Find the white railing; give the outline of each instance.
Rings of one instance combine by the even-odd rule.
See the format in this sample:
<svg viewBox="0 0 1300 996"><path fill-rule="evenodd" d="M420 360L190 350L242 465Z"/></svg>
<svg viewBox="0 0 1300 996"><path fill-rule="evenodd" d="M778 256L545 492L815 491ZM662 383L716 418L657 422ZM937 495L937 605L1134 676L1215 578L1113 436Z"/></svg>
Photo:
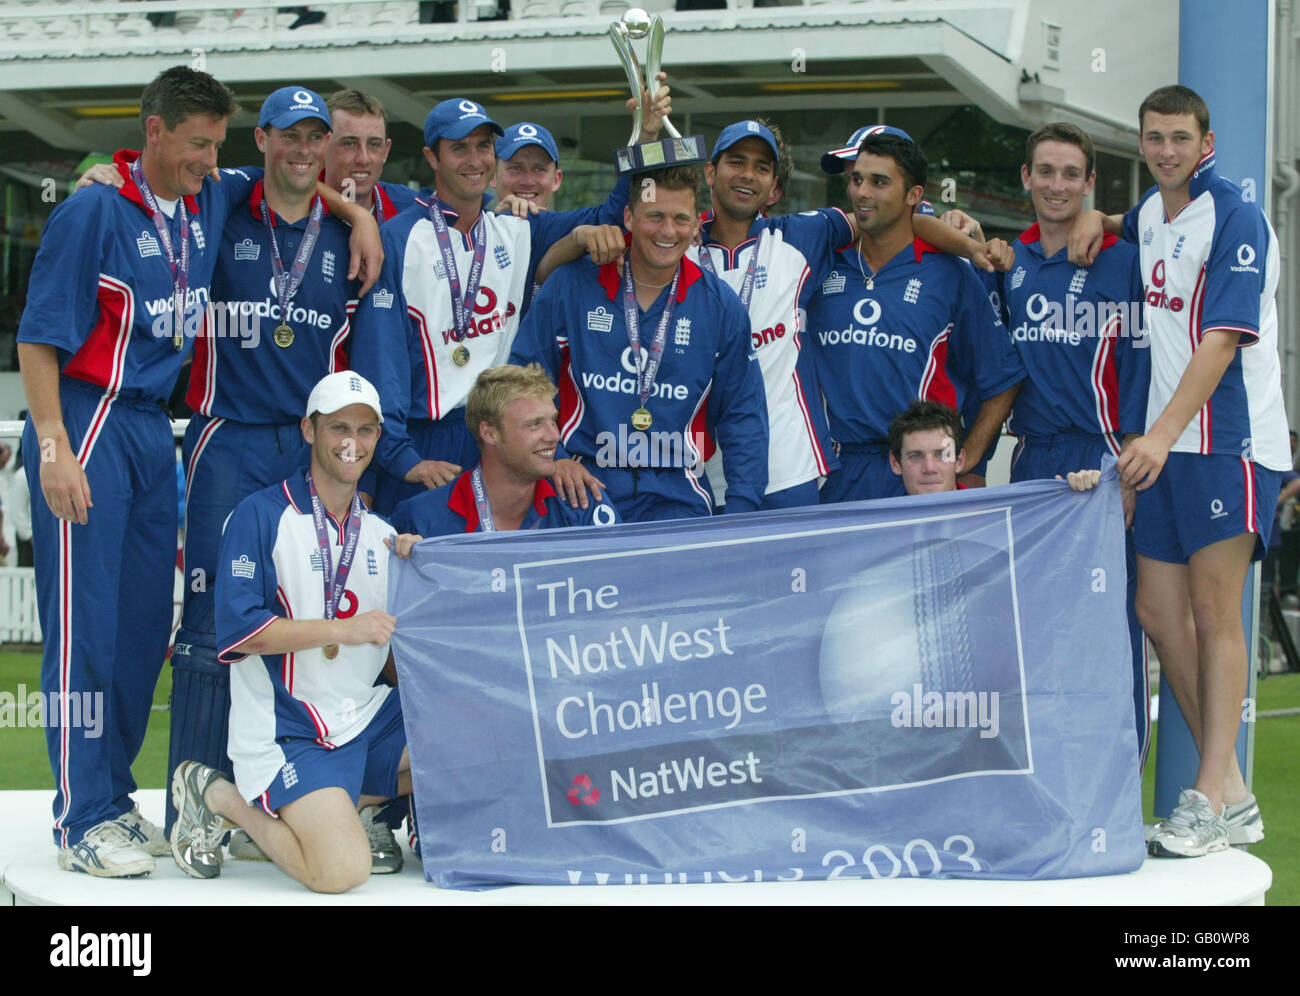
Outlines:
<svg viewBox="0 0 1300 996"><path fill-rule="evenodd" d="M0 643L38 643L42 640L37 603L34 569L29 567L0 568Z"/></svg>

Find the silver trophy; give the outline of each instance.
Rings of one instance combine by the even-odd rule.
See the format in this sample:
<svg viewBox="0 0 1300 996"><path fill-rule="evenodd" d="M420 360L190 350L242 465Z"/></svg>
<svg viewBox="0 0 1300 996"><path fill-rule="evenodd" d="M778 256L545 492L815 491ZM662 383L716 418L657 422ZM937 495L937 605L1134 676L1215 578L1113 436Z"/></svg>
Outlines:
<svg viewBox="0 0 1300 996"><path fill-rule="evenodd" d="M636 105L632 130L627 147L615 151L616 166L620 175L668 166L701 163L707 160L703 136L682 136L669 120L664 119L664 129L670 137L647 143L637 144L643 121L641 98L643 90L650 86L652 98L658 87L656 78L660 70L665 31L661 15L652 15L639 8L631 8L609 27L609 35L627 76ZM645 76L630 41L648 36Z"/></svg>

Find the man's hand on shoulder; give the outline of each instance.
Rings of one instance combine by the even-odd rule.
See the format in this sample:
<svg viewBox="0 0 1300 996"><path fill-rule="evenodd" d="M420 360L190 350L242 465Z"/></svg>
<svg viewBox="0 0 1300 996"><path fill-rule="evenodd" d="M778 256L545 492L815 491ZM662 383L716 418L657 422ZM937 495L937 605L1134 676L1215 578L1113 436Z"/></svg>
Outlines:
<svg viewBox="0 0 1300 996"><path fill-rule="evenodd" d="M423 484L427 489L432 490L454 480L460 474L462 469L459 465L439 460L422 460L408 471L404 478L407 483L416 483Z"/></svg>
<svg viewBox="0 0 1300 996"><path fill-rule="evenodd" d="M584 465L572 459L555 460L555 471L552 477L553 484L558 496L570 506L585 509L589 507L589 489L597 502L603 501L604 484L588 471Z"/></svg>
<svg viewBox="0 0 1300 996"><path fill-rule="evenodd" d="M506 195L505 197L499 198L493 210L498 214L511 214L515 217L525 219L531 215L539 214L544 209L534 202L516 195Z"/></svg>
<svg viewBox="0 0 1300 996"><path fill-rule="evenodd" d="M107 163L97 163L87 169L78 180L73 192L78 191L93 184L107 185L121 188L125 183L124 179L115 166Z"/></svg>

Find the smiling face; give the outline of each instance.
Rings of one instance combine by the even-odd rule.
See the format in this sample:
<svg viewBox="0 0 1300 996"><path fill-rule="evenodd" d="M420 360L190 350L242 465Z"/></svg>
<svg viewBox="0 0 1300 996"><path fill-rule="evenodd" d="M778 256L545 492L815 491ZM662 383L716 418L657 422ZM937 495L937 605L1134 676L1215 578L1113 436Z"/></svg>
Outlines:
<svg viewBox="0 0 1300 996"><path fill-rule="evenodd" d="M956 477L964 470L965 450L956 450L952 435L941 427L904 433L900 455L889 454L891 469L902 477L906 493L910 495L925 494L956 490Z"/></svg>
<svg viewBox="0 0 1300 996"><path fill-rule="evenodd" d="M255 136L259 149L263 152L267 183L287 198L300 198L314 193L318 176L324 165L325 152L330 133L324 122L317 118L300 120L288 128L282 129L271 126L256 129Z"/></svg>
<svg viewBox="0 0 1300 996"><path fill-rule="evenodd" d="M302 420L302 432L312 451L311 461L313 478L324 478L343 485L354 486L368 465L381 430L376 412L366 404L356 403L330 414L320 413Z"/></svg>
<svg viewBox="0 0 1300 996"><path fill-rule="evenodd" d="M554 455L559 439L557 411L551 399L525 396L511 401L502 412L499 427L487 421L481 422L480 427L484 456L496 462L516 480L522 483L533 483L554 473Z"/></svg>
<svg viewBox="0 0 1300 996"><path fill-rule="evenodd" d="M854 161L845 163L845 172L848 179L848 194L850 205L855 214L859 230L876 239L884 239L900 224L910 225L910 218L923 193L923 188L919 186L909 188L900 168L894 158L863 152Z"/></svg>
<svg viewBox="0 0 1300 996"><path fill-rule="evenodd" d="M161 116L153 115L146 120L146 161L142 162L156 195L169 201L184 196L197 196L204 179L217 164L218 151L225 140L228 119L201 115L191 115L180 122L174 130L166 128Z"/></svg>
<svg viewBox="0 0 1300 996"><path fill-rule="evenodd" d="M1164 114L1148 110L1143 118L1140 147L1148 168L1162 191L1171 192L1185 188L1197 164L1214 149L1214 135L1212 131L1203 133L1195 115L1191 113Z"/></svg>
<svg viewBox="0 0 1300 996"><path fill-rule="evenodd" d="M493 177L495 161L494 133L489 126L483 124L461 139L437 138L437 151L425 146L426 158L434 171L437 194L445 202L453 206L467 206L479 204Z"/></svg>
<svg viewBox="0 0 1300 996"><path fill-rule="evenodd" d="M543 148L537 145L526 145L519 149L510 160L497 160L494 183L498 198L512 195L531 201L544 209L549 209L551 198L560 185L563 173Z"/></svg>
<svg viewBox="0 0 1300 996"><path fill-rule="evenodd" d="M1035 146L1032 165L1022 167L1022 184L1029 195L1039 222L1059 223L1071 221L1081 212L1084 198L1093 192L1095 175L1087 172L1087 158L1083 149L1071 143L1045 140Z"/></svg>
<svg viewBox="0 0 1300 996"><path fill-rule="evenodd" d="M694 191L683 189L668 189L660 185L653 201L634 200L625 210L625 225L631 235L629 254L636 278L647 283L662 283L671 279L686 251L692 243L698 223L695 211Z"/></svg>
<svg viewBox="0 0 1300 996"><path fill-rule="evenodd" d="M710 163L705 165L705 178L713 193L713 203L716 212L723 213L736 220L751 220L775 200L776 174L771 148L761 139L745 138L725 150L718 158L717 164Z"/></svg>
<svg viewBox="0 0 1300 996"><path fill-rule="evenodd" d="M387 137L384 120L380 115L358 114L342 109L332 112L333 131L325 151L325 181L328 186L344 192L344 183L349 181L357 202L368 205L376 182L382 178L382 172L391 148L391 140Z"/></svg>

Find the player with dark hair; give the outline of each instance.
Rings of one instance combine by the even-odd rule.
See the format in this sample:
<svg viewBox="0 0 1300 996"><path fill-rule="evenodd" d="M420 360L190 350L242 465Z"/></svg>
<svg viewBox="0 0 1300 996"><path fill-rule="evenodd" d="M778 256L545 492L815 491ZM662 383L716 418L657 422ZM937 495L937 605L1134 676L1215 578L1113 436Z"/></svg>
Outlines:
<svg viewBox="0 0 1300 996"><path fill-rule="evenodd" d="M917 400L891 422L888 435L890 469L901 479L906 495L930 494L963 489L958 480L965 464L965 451L962 445L962 418L956 410L940 402ZM1100 480L1100 469L1085 469L1067 472L1064 478L1055 474L1057 480L1064 479L1074 491L1085 491L1096 487Z"/></svg>
<svg viewBox="0 0 1300 996"><path fill-rule="evenodd" d="M1078 466L1099 466L1104 455L1120 456L1122 439L1138 436L1144 427L1149 358L1142 321L1143 295L1136 248L1111 236L1091 267L1077 267L1066 257L1069 233L1095 183L1095 151L1091 138L1073 123L1049 122L1028 136L1020 178L1033 206L1036 222L1006 249L1005 272L980 275L1002 315L1028 374L1013 405L1008 427L1019 439L1012 461L1011 482L1057 477ZM1150 730L1146 642L1136 616L1136 556L1130 531L1128 538L1129 617L1133 663L1133 694L1140 766L1145 762ZM1131 485L1122 486L1125 512L1131 519L1134 495Z"/></svg>
<svg viewBox="0 0 1300 996"><path fill-rule="evenodd" d="M767 481L768 431L762 381L752 349L748 316L733 292L686 257L697 230L698 171L692 167L673 167L637 175L623 221L628 233L626 256L600 266L586 258L561 267L546 281L520 331L510 362L522 365L537 362L559 382L561 438L568 453L588 465L594 462L605 491L627 521L710 515L713 502L702 467L704 438L715 438L729 454L727 511L755 510L761 504Z"/></svg>
<svg viewBox="0 0 1300 996"><path fill-rule="evenodd" d="M1248 657L1240 611L1243 584L1251 561L1264 557L1282 472L1291 467L1278 356L1275 296L1280 268L1276 236L1260 208L1214 171L1215 142L1205 101L1186 86L1168 86L1150 93L1139 109L1141 151L1157 184L1123 217L1083 212L1071 238L1071 255L1084 266L1094 262L1103 231L1137 244L1146 293L1151 372L1143 434L1126 445L1118 463L1121 474L1139 490L1134 525L1138 559L1138 613L1201 754L1194 786L1182 792L1178 806L1148 842L1152 855L1196 856L1263 839L1263 820L1237 764L1235 746L1248 679Z"/></svg>
<svg viewBox="0 0 1300 996"><path fill-rule="evenodd" d="M178 66L157 76L141 97L145 147L139 157L117 154L120 189L95 185L58 204L45 226L18 335L18 353L30 413L22 444L30 489L37 584L43 634L42 691L61 705L45 731L56 786L54 835L62 868L108 877L149 874L166 841L134 805L130 766L141 747L170 632L177 524L174 445L165 407L203 313L222 225L252 183L227 171L221 184L209 180L236 101L228 89L207 74ZM105 720L102 737L92 738L69 726L68 701L78 695L98 695Z"/></svg>
<svg viewBox="0 0 1300 996"><path fill-rule="evenodd" d="M356 315L352 366L377 384L386 406L386 431L376 455L375 508L383 514L404 498L448 483L479 458L465 423L461 407L478 374L508 358L521 315L532 291L536 266L548 249L578 226L616 220L626 203L627 183L621 179L603 206L569 212L542 211L522 218L483 211L483 200L496 163L495 138L504 132L475 101L454 98L435 105L426 119L424 156L435 173L436 189L417 198L417 207L384 227L386 266L375 293L362 302ZM671 108L667 92L657 96L641 138L655 138Z"/></svg>
<svg viewBox="0 0 1300 996"><path fill-rule="evenodd" d="M843 468L829 476L820 494L823 503L900 495L902 484L889 467L885 439L891 418L914 398L941 401L963 411L978 402L978 415L967 430L968 462L978 464L995 441L1025 373L1010 340L968 263L942 254L915 233L914 213L922 198L929 167L924 152L904 131L888 126L876 126L863 138L857 157L842 160L859 234L857 245L838 252L835 266L809 302L808 320L831 429ZM840 149L824 156L824 166L841 160Z"/></svg>
<svg viewBox="0 0 1300 996"><path fill-rule="evenodd" d="M345 89L331 94L326 101L332 124L330 140L325 150L325 167L322 178L325 183L372 212L377 222L382 224L414 203L416 193L404 185L382 182L381 177L391 149L391 140L387 135L388 111L378 99L359 90Z"/></svg>
<svg viewBox="0 0 1300 996"><path fill-rule="evenodd" d="M393 534L390 526L360 503L356 485L370 460L384 420L375 388L354 372L336 372L323 377L309 393L299 430L311 449L308 468L241 501L227 522L222 539L217 594L217 624L222 662L231 668L230 755L234 763L234 783L200 761L184 760L171 775L171 796L179 814L169 841L175 861L190 876L210 880L221 873L221 837L234 826L242 827L280 868L315 892L343 892L363 882L372 872L371 846L358 811L410 793L410 766L398 694L378 676L394 674L388 643L396 623L385 611L389 557L385 547L404 557L419 537Z"/></svg>
<svg viewBox="0 0 1300 996"><path fill-rule="evenodd" d="M466 401L466 420L482 454L479 466L439 489L424 492L399 504L392 517L397 530L426 537L477 531L490 532L588 525L612 525L621 520L609 502L592 503L586 510L559 500L548 479L554 472L554 454L559 438L554 400L557 388L538 364L525 367L506 365L490 368L479 375Z"/></svg>

